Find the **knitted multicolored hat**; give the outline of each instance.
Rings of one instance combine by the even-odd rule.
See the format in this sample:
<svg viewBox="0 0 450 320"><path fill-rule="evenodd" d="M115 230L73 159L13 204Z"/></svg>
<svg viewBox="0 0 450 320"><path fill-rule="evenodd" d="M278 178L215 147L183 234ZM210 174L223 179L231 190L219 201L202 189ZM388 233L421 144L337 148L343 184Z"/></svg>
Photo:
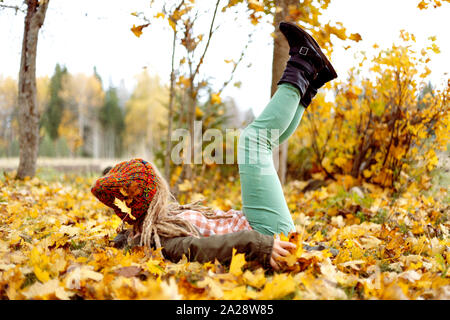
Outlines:
<svg viewBox="0 0 450 320"><path fill-rule="evenodd" d="M103 176L97 180L91 191L96 198L106 205L114 209L115 213L124 221L128 223L133 224L141 220L145 215L157 189L157 182L155 173L150 163L141 159L132 159L132 160L119 163ZM127 207L131 209L131 216L122 210L114 203L116 198L126 203Z"/></svg>

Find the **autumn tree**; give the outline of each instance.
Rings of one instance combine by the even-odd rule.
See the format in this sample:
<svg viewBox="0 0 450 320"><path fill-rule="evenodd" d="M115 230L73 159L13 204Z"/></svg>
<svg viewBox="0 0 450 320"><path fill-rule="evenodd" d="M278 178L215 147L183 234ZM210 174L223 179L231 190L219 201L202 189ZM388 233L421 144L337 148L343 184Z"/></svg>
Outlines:
<svg viewBox="0 0 450 320"><path fill-rule="evenodd" d="M18 115L18 87L17 80L10 77L0 77L0 154L10 157L15 157L19 155L18 140L19 135L18 132L19 128ZM39 115L42 115L48 104L49 98L49 76L44 76L36 79L37 91L37 103Z"/></svg>
<svg viewBox="0 0 450 320"><path fill-rule="evenodd" d="M172 42L171 65L169 92L168 112L167 121L167 126L166 147L164 161L164 174L166 179L170 179L170 155L172 147L171 134L172 134L173 122L174 105L175 95L175 59L177 44L177 34L176 19L175 12L180 9L183 4L182 0L177 6L172 9L169 9L169 13L168 18L172 27Z"/></svg>
<svg viewBox="0 0 450 320"><path fill-rule="evenodd" d="M216 1L212 8L211 20L209 24L209 31L205 34L201 33L196 35L194 27L199 13L193 6L193 1L181 1L178 7L170 13L168 21L175 33L179 27L181 35L181 44L184 48L186 52L180 64L187 64L186 75L180 75L179 83L186 88L186 108L182 111L183 115L186 119L187 124L190 134L191 141L190 145L192 156L194 153L194 123L196 119L196 111L199 94L199 90L205 85L204 81L198 79L200 75L200 69L205 59L214 30L216 17L220 1ZM191 178L193 173L191 164L186 164L186 177ZM170 155L166 153L166 158Z"/></svg>
<svg viewBox="0 0 450 320"><path fill-rule="evenodd" d="M105 94L103 90L101 82L94 72L92 75L78 74L68 74L63 84L63 88L61 95L65 102L66 119L73 119L65 124L72 128L63 128L62 133L67 141L72 141L72 146L76 145L81 149L77 151L83 156L99 158L100 154L102 138L101 125L99 121L99 113L104 103Z"/></svg>
<svg viewBox="0 0 450 320"><path fill-rule="evenodd" d="M125 122L126 128L124 134L124 147L127 153L131 155L137 155L151 159L153 158L155 149L159 148L160 143L164 136L160 129L161 123L165 123L166 117L166 111L164 106L167 102L167 89L161 85L158 77L151 77L148 72L145 70L137 76L137 83L132 93L125 106Z"/></svg>
<svg viewBox="0 0 450 320"><path fill-rule="evenodd" d="M449 84L445 84L441 89L432 89L424 81L431 71L428 66L432 55L440 52L433 37L429 37L429 45L414 50L415 36L402 30L401 40L390 48L382 49L370 60L362 53L359 64L350 71L348 79L335 83L336 102L327 102L321 94L313 103L297 136L312 150L311 154L315 167L310 170L323 173L335 179L337 175L349 175L356 179L367 180L382 186L400 190L409 182L418 180L425 187L428 173L436 166L438 159L435 150L445 148L449 138L448 126L449 122Z"/></svg>
<svg viewBox="0 0 450 320"><path fill-rule="evenodd" d="M220 0L212 3L204 3L208 6L208 10L201 10L192 0L186 1L182 0L174 4L158 6L152 0L153 18L149 18L141 12L132 14L144 20L144 24L135 26L131 29L135 35L139 37L145 28L159 18L165 19L171 28L172 34L172 53L170 89L169 93L167 139L165 159L165 174L169 175L170 154L171 144L170 140L173 126L172 122L174 117L178 117L180 121L178 123L181 127L185 127L189 130L191 141L194 141L194 120L204 120L199 116L199 98L208 97L212 104L221 104L220 94L223 90L232 80L235 71L244 56L245 47L238 59L234 60L224 57L224 62L232 65L230 76L219 88L216 92L210 92L206 78L201 71L209 52L211 40L219 27L217 20L220 15L224 15L226 10ZM195 173L192 164L185 164L183 174L188 178L192 178ZM176 90L180 90L180 102L179 109L175 110ZM208 28L200 30L198 26L201 18ZM191 143L191 155L193 155L194 143ZM180 58L175 60L175 50Z"/></svg>
<svg viewBox="0 0 450 320"><path fill-rule="evenodd" d="M105 92L105 103L99 111L99 120L102 125L103 131L103 156L109 157L113 158L119 156L122 150L123 138L123 133L125 128L125 124L123 111L119 104L119 100L117 94L117 88L111 87Z"/></svg>
<svg viewBox="0 0 450 320"><path fill-rule="evenodd" d="M41 76L43 77L39 77L36 79L37 89L37 101L39 114L42 116L45 112L50 100L50 78L47 76Z"/></svg>
<svg viewBox="0 0 450 320"><path fill-rule="evenodd" d="M17 94L17 81L9 77L6 78L0 77L0 154L9 157L13 156L12 144L17 138L17 105L18 101Z"/></svg>
<svg viewBox="0 0 450 320"><path fill-rule="evenodd" d="M24 24L24 30L21 61L20 65L18 91L19 119L20 124L19 129L20 153L19 167L17 173L17 178L22 179L28 176L34 176L36 169L36 163L38 154L39 142L39 116L36 98L36 61L38 37L39 31L44 22L46 12L49 4L49 0L26 0L27 8Z"/></svg>

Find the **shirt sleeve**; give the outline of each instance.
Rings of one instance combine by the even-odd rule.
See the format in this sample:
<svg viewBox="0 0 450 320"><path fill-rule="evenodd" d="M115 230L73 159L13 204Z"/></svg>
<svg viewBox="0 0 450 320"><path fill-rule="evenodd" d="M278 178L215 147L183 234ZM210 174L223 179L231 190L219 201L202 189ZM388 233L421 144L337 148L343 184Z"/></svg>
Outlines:
<svg viewBox="0 0 450 320"><path fill-rule="evenodd" d="M270 260L274 239L270 236L262 234L256 231L250 231L246 230L233 233L221 235L214 235L207 237L195 238L197 237L184 237L162 238L163 253L170 261L177 262L185 255L189 261L197 261L203 263L217 259L221 264L229 264L231 261L233 248L236 248L237 253L244 253L247 261L257 261L265 267L270 266Z"/></svg>

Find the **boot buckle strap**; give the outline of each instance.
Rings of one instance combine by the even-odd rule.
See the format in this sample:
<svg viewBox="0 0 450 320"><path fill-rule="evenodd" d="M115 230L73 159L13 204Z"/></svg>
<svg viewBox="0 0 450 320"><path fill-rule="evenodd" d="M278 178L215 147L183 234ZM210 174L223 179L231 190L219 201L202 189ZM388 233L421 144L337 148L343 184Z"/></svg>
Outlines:
<svg viewBox="0 0 450 320"><path fill-rule="evenodd" d="M310 48L304 47L302 46L299 51L299 54L302 55L306 56L309 49Z"/></svg>

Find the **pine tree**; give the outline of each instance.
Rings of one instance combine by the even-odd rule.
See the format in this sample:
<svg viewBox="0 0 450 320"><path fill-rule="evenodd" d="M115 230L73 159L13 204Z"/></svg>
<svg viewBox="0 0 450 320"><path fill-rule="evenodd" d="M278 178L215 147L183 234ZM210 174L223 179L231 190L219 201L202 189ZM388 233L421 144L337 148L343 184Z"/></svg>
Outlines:
<svg viewBox="0 0 450 320"><path fill-rule="evenodd" d="M59 136L58 130L62 120L63 111L64 107L64 100L61 96L61 92L64 78L68 73L66 67L61 67L58 63L55 68L55 71L50 81L50 86L49 90L50 94L50 100L45 112L42 118L42 125L46 130L50 137L52 141L56 141Z"/></svg>

